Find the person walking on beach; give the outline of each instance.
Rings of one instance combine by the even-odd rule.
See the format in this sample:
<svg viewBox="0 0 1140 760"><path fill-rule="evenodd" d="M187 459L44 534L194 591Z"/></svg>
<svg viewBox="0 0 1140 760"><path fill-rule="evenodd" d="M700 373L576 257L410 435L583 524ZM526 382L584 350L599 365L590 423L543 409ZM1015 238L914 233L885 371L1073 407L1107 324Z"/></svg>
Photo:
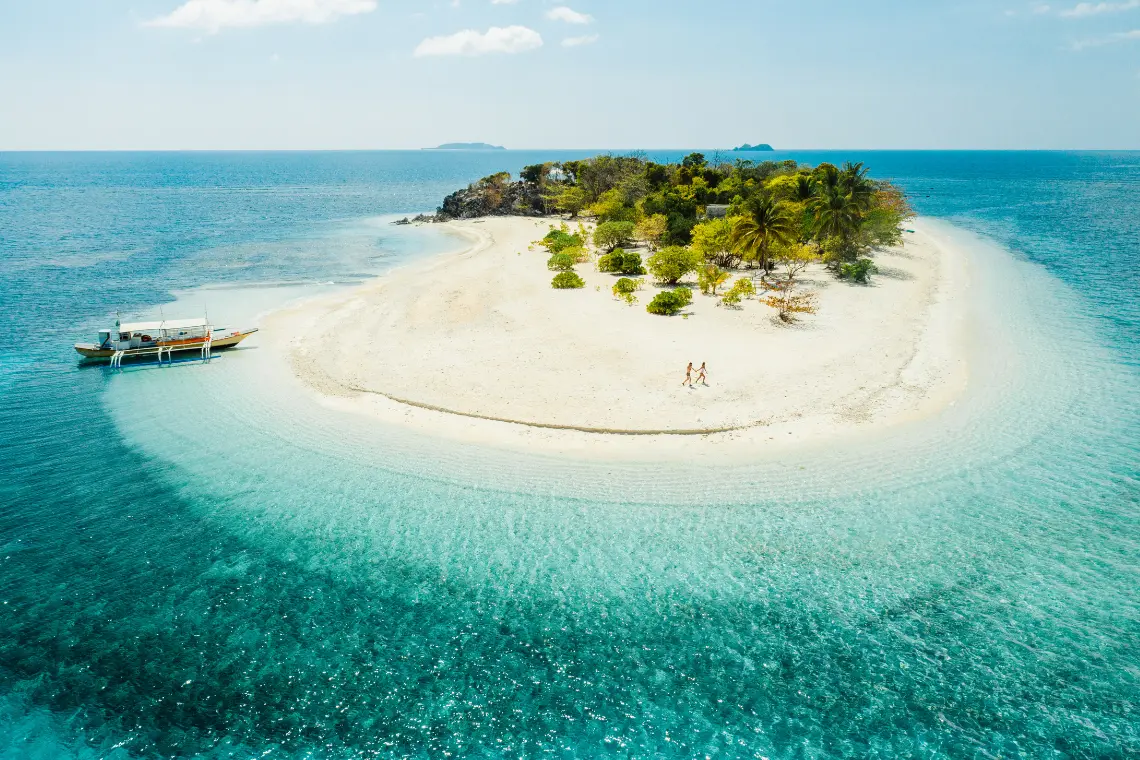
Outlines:
<svg viewBox="0 0 1140 760"><path fill-rule="evenodd" d="M707 373L706 364L707 363L703 362L698 370L697 380L707 387ZM690 363L690 367L692 366Z"/></svg>
<svg viewBox="0 0 1140 760"><path fill-rule="evenodd" d="M683 382L682 381L682 386L688 385L691 389L692 385L692 379L693 363L690 361L687 366L686 371L685 378Z"/></svg>

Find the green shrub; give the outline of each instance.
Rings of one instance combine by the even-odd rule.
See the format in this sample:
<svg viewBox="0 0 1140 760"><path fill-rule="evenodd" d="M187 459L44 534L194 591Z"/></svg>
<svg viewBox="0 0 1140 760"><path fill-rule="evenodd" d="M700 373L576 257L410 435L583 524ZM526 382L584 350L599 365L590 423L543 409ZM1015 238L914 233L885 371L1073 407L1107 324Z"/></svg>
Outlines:
<svg viewBox="0 0 1140 760"><path fill-rule="evenodd" d="M742 299L755 295L755 288L751 280L745 277L740 277L733 285L721 298L722 305L731 306L738 306Z"/></svg>
<svg viewBox="0 0 1140 760"><path fill-rule="evenodd" d="M622 277L616 281L612 289L613 294L615 298L622 298L626 303L631 306L638 301L635 292L641 287L641 280Z"/></svg>
<svg viewBox="0 0 1140 760"><path fill-rule="evenodd" d="M620 247L628 245L633 241L635 226L633 222L623 221L610 221L599 224L596 228L593 235L594 242L597 247L608 252Z"/></svg>
<svg viewBox="0 0 1140 760"><path fill-rule="evenodd" d="M552 280L552 287L556 289L572 289L583 288L586 282L576 273L572 271L563 271L556 274Z"/></svg>
<svg viewBox="0 0 1140 760"><path fill-rule="evenodd" d="M647 311L653 314L674 316L692 301L692 293L686 288L679 288L658 293L647 306Z"/></svg>
<svg viewBox="0 0 1140 760"><path fill-rule="evenodd" d="M628 275L642 275L647 273L642 263L640 254L625 251L619 248L610 253L602 255L598 260L597 265L600 272Z"/></svg>
<svg viewBox="0 0 1140 760"><path fill-rule="evenodd" d="M571 257L575 263L587 263L590 259L590 255L587 249L583 246L571 246L566 248L561 251L561 254Z"/></svg>
<svg viewBox="0 0 1140 760"><path fill-rule="evenodd" d="M860 258L853 262L840 264L839 276L844 279L849 279L857 283L866 284L870 281L870 275L878 271L871 259L867 258Z"/></svg>
<svg viewBox="0 0 1140 760"><path fill-rule="evenodd" d="M641 285L641 280L633 279L626 277L622 277L616 281L613 287L614 295L632 293L638 290Z"/></svg>
<svg viewBox="0 0 1140 760"><path fill-rule="evenodd" d="M743 297L748 297L754 295L756 291L754 284L748 277L740 277L733 285L731 289L733 291L739 292Z"/></svg>
<svg viewBox="0 0 1140 760"><path fill-rule="evenodd" d="M674 315L682 310L683 306L674 294L670 291L665 291L657 294L647 306L647 311L652 314L667 315Z"/></svg>
<svg viewBox="0 0 1140 760"><path fill-rule="evenodd" d="M640 254L633 252L625 252L622 258L620 267L617 271L624 275L642 275L646 274L646 270L643 265Z"/></svg>
<svg viewBox="0 0 1140 760"><path fill-rule="evenodd" d="M548 269L552 271L571 271L576 262L573 257L565 253L556 253L549 258L547 264Z"/></svg>
<svg viewBox="0 0 1140 760"><path fill-rule="evenodd" d="M571 234L565 229L552 229L540 242L550 253L558 253L563 252L567 248L584 246L584 241L580 234Z"/></svg>
<svg viewBox="0 0 1140 760"><path fill-rule="evenodd" d="M658 281L668 284L676 285L685 275L697 270L702 260L700 254L690 249L679 246L668 246L657 251L650 257L648 262L649 270Z"/></svg>
<svg viewBox="0 0 1140 760"><path fill-rule="evenodd" d="M614 253L603 254L597 260L596 265L599 272L608 273L620 272L621 267L624 255L624 252L619 249Z"/></svg>

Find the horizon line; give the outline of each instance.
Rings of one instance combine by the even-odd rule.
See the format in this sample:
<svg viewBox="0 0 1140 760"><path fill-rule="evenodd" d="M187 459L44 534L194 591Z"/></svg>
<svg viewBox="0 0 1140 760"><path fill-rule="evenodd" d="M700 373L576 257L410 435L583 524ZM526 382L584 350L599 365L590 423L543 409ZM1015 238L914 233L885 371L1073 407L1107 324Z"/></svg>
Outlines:
<svg viewBox="0 0 1140 760"><path fill-rule="evenodd" d="M879 152L944 152L1071 153L1125 153L1140 152L1140 147L1132 148L934 148L927 147L885 148L852 147L836 148L809 147L777 148L770 151L737 151L731 148L697 147L651 147L559 148L448 149L424 148L12 148L0 148L0 154L69 153L379 153L383 152L418 153L480 153L497 154L513 152L603 152L696 151L734 153L841 152L848 151Z"/></svg>

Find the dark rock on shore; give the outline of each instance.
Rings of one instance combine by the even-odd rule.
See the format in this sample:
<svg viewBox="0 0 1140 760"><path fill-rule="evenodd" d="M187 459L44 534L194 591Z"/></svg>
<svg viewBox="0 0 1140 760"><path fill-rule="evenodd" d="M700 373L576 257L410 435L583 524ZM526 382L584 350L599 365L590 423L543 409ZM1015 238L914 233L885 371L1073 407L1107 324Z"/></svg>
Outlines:
<svg viewBox="0 0 1140 760"><path fill-rule="evenodd" d="M537 184L520 181L511 182L509 173L503 172L483 179L445 197L435 217L435 221L448 221L454 219L466 219L489 216L543 216L546 212L545 203Z"/></svg>
<svg viewBox="0 0 1140 760"><path fill-rule="evenodd" d="M437 217L437 215L430 215L418 214L412 218L405 217L391 222L391 224L398 225L407 225L419 223L430 223L440 221Z"/></svg>

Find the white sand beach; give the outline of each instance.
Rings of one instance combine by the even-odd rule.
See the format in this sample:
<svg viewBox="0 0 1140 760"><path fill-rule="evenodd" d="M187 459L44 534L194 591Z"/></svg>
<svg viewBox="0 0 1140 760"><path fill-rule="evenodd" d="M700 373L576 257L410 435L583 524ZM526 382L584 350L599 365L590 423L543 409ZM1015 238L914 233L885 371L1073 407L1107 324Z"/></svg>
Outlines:
<svg viewBox="0 0 1140 760"><path fill-rule="evenodd" d="M463 249L408 266L346 292L310 301L271 316L262 333L289 356L294 373L328 405L448 438L506 448L637 459L680 457L745 458L762 452L867 434L938 413L960 395L967 381L966 316L967 270L964 252L916 219L903 247L876 255L879 272L869 287L840 282L820 267L804 277L805 288L818 294L818 312L791 326L777 320L774 309L752 298L733 310L696 291L687 317L652 316L643 308L657 290L648 278L633 307L610 295L615 276L596 272L590 263L576 267L588 286L578 290L552 290L544 248L527 249L549 229L549 220L491 218L449 223L446 228L465 241ZM681 387L688 361L709 365L708 386Z"/></svg>

